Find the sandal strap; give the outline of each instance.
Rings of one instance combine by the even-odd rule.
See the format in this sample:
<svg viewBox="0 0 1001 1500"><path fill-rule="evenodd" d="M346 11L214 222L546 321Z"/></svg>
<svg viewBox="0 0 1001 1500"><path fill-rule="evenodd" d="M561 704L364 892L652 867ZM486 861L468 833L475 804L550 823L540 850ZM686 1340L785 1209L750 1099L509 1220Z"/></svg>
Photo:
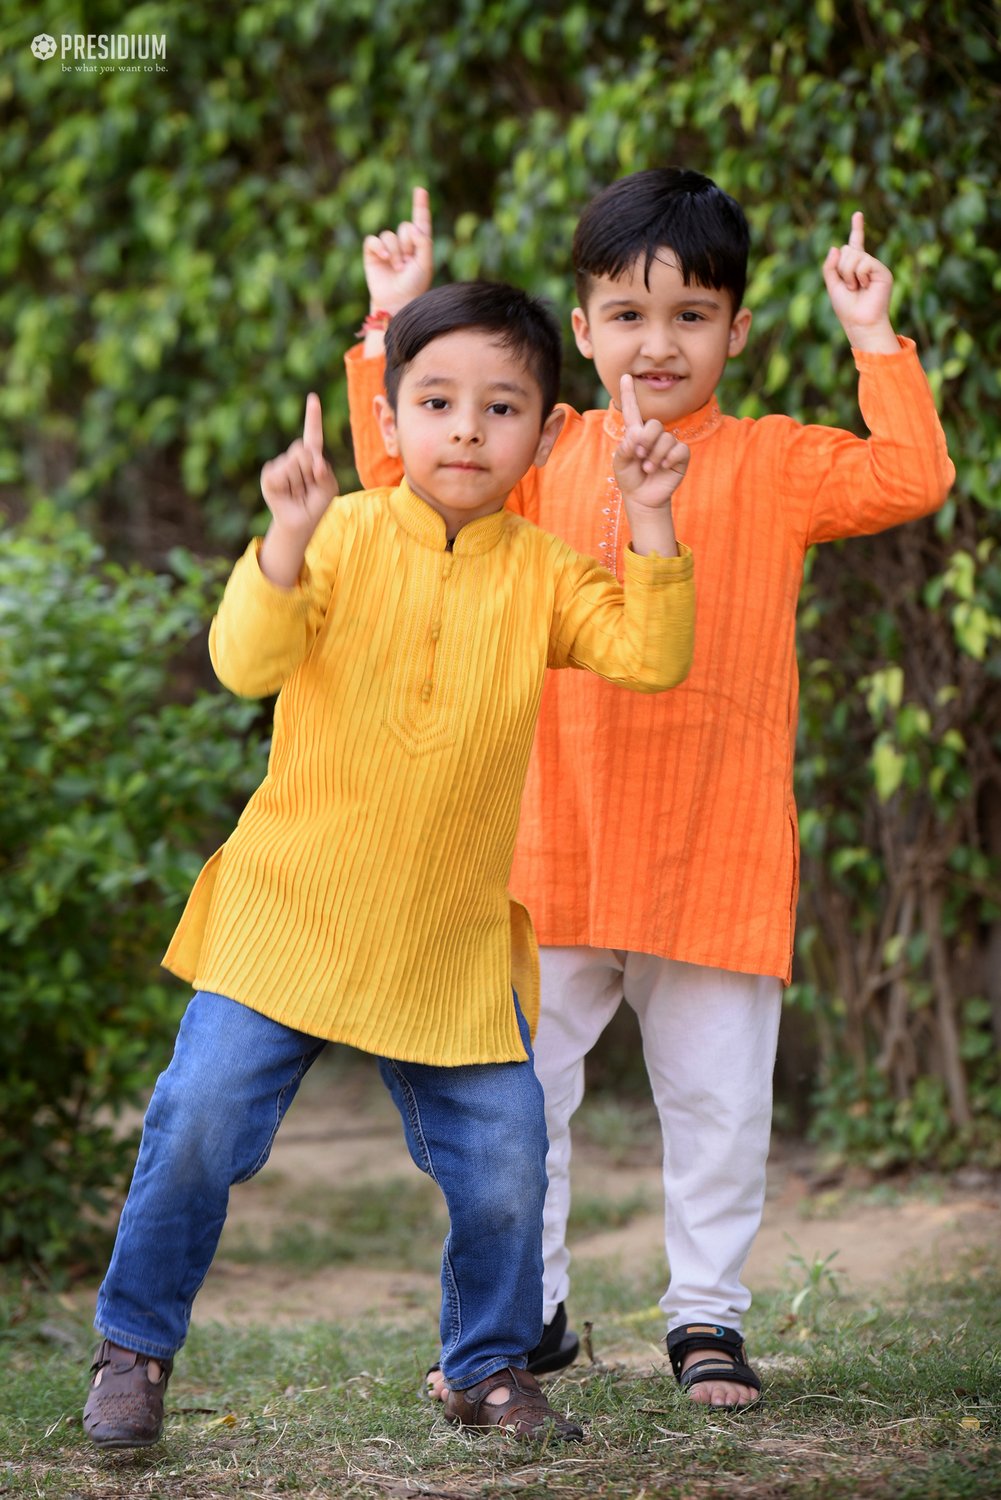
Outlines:
<svg viewBox="0 0 1001 1500"><path fill-rule="evenodd" d="M508 1367L496 1372L469 1388L451 1391L446 1402L446 1417L464 1426L478 1428L498 1427L509 1430L519 1437L540 1436L545 1426L551 1423L557 1435L565 1439L581 1440L584 1432L577 1424L563 1417L552 1408L534 1377L526 1369ZM508 1399L491 1404L487 1399L491 1392L503 1386L509 1390Z"/></svg>
<svg viewBox="0 0 1001 1500"><path fill-rule="evenodd" d="M742 1362L721 1361L710 1357L704 1360L697 1361L686 1369L678 1381L681 1388L686 1391L699 1384L717 1380L743 1385L760 1392L761 1382L759 1377L752 1367Z"/></svg>
<svg viewBox="0 0 1001 1500"><path fill-rule="evenodd" d="M487 1397L498 1388L507 1387L511 1393L506 1401L499 1403L487 1403L488 1425L501 1425L500 1419L528 1407L537 1411L548 1406L545 1396L534 1377L523 1369L508 1367L492 1374L473 1386L456 1392L469 1409L475 1423L479 1423L484 1414L483 1409Z"/></svg>
<svg viewBox="0 0 1001 1500"><path fill-rule="evenodd" d="M731 1355L737 1365L746 1370L750 1369L746 1362L746 1350L742 1334L738 1330L722 1325L710 1323L693 1323L680 1325L667 1333L666 1348L676 1380L682 1385L682 1366L688 1354L695 1351L705 1351L710 1358L716 1350ZM760 1382L755 1374L753 1381L738 1381L760 1390Z"/></svg>
<svg viewBox="0 0 1001 1500"><path fill-rule="evenodd" d="M99 1346L95 1354L94 1360L90 1367L90 1373L94 1374L109 1366L113 1374L124 1374L138 1366L147 1366L150 1360L154 1360L161 1368L161 1379L166 1381L173 1369L173 1359L161 1356L148 1355L129 1350L115 1344L106 1338Z"/></svg>

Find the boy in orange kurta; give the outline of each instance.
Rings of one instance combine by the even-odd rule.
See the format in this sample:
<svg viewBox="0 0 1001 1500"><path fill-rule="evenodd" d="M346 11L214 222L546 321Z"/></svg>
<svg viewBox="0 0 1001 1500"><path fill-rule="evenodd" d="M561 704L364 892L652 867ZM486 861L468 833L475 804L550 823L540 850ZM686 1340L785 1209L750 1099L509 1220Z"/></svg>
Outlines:
<svg viewBox="0 0 1001 1500"><path fill-rule="evenodd" d="M659 700L634 700L593 680L549 675L523 805L511 887L531 909L541 945L541 1016L536 1051L550 1138L545 1240L546 1334L528 1364L537 1374L571 1361L577 1345L566 1324L570 1119L582 1097L584 1058L624 998L636 1011L664 1137L665 1235L671 1280L662 1302L674 1372L696 1401L733 1406L755 1399L761 1382L746 1361L740 1324L751 1298L740 1277L762 1214L771 1113L771 1084L783 985L791 976L799 849L792 776L798 688L794 622L806 551L814 543L874 532L932 512L943 502L954 473L914 344L895 335L889 319L891 272L865 250L862 215L855 214L849 244L830 251L822 269L828 295L854 353L867 438L778 416L740 420L722 414L714 392L726 361L744 350L752 315L742 306L749 235L740 206L698 173L661 169L633 174L599 193L584 212L575 236L575 339L613 399L608 411L571 412L545 471L527 477L508 503L617 572L630 534L609 458L623 426L615 398L621 372L632 373L644 417L656 418L691 447L690 470L676 509L679 528L699 559L694 663L684 687ZM394 314L431 276L430 217L425 193L416 191L413 221L366 242L366 272L375 309ZM347 358L356 453L366 483L388 475L370 412L380 376L378 331Z"/></svg>

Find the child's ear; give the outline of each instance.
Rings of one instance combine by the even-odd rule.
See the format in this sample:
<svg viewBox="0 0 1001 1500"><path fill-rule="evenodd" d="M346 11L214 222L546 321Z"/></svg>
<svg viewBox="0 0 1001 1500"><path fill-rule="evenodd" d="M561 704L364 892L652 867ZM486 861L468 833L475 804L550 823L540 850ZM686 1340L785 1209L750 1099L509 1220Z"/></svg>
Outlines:
<svg viewBox="0 0 1001 1500"><path fill-rule="evenodd" d="M727 356L731 358L740 354L745 348L752 320L752 314L749 308L743 307L738 311L731 325L729 336Z"/></svg>
<svg viewBox="0 0 1001 1500"><path fill-rule="evenodd" d="M374 401L374 413L382 435L385 448L388 455L394 457L400 457L400 452L394 411L385 395L377 395Z"/></svg>
<svg viewBox="0 0 1001 1500"><path fill-rule="evenodd" d="M577 307L572 310L571 318L573 331L578 350L585 358L593 359L593 349L587 317L583 309Z"/></svg>
<svg viewBox="0 0 1001 1500"><path fill-rule="evenodd" d="M565 411L557 409L550 414L543 426L538 446L533 461L538 468L544 466L563 427L566 415Z"/></svg>

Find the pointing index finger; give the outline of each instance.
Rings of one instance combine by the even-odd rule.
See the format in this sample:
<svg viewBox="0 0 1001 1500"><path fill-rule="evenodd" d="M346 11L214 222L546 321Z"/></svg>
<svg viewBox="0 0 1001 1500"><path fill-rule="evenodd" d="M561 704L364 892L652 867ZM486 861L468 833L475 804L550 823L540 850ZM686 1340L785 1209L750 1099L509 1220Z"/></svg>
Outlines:
<svg viewBox="0 0 1001 1500"><path fill-rule="evenodd" d="M849 246L864 251L864 216L861 211L857 211L852 214L851 229L848 242Z"/></svg>
<svg viewBox="0 0 1001 1500"><path fill-rule="evenodd" d="M637 402L633 378L630 374L624 373L621 378L620 385L620 403L623 417L627 427L638 425L642 425L643 420Z"/></svg>
<svg viewBox="0 0 1001 1500"><path fill-rule="evenodd" d="M322 413L320 400L317 394L312 392L307 396L303 435L303 441L306 448L316 455L322 455L323 449L323 436Z"/></svg>
<svg viewBox="0 0 1001 1500"><path fill-rule="evenodd" d="M413 189L412 202L412 222L420 234L430 238L432 232L432 219L430 205L430 195L426 188L418 186Z"/></svg>

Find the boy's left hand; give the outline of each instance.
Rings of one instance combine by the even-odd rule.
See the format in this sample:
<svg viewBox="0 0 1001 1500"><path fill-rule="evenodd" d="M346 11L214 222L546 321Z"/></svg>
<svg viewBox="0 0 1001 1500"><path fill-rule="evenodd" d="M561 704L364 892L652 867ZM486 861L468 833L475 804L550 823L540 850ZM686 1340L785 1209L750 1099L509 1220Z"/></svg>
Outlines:
<svg viewBox="0 0 1001 1500"><path fill-rule="evenodd" d="M623 438L613 454L614 472L624 499L633 504L656 510L668 506L687 469L690 450L655 418L644 422L639 409L632 376L626 373L621 379L620 404L626 426Z"/></svg>
<svg viewBox="0 0 1001 1500"><path fill-rule="evenodd" d="M889 318L889 306L894 278L888 268L865 249L864 215L858 211L852 214L852 224L848 244L830 249L823 265L823 274L833 308L853 347L868 352L897 352L899 346Z"/></svg>

